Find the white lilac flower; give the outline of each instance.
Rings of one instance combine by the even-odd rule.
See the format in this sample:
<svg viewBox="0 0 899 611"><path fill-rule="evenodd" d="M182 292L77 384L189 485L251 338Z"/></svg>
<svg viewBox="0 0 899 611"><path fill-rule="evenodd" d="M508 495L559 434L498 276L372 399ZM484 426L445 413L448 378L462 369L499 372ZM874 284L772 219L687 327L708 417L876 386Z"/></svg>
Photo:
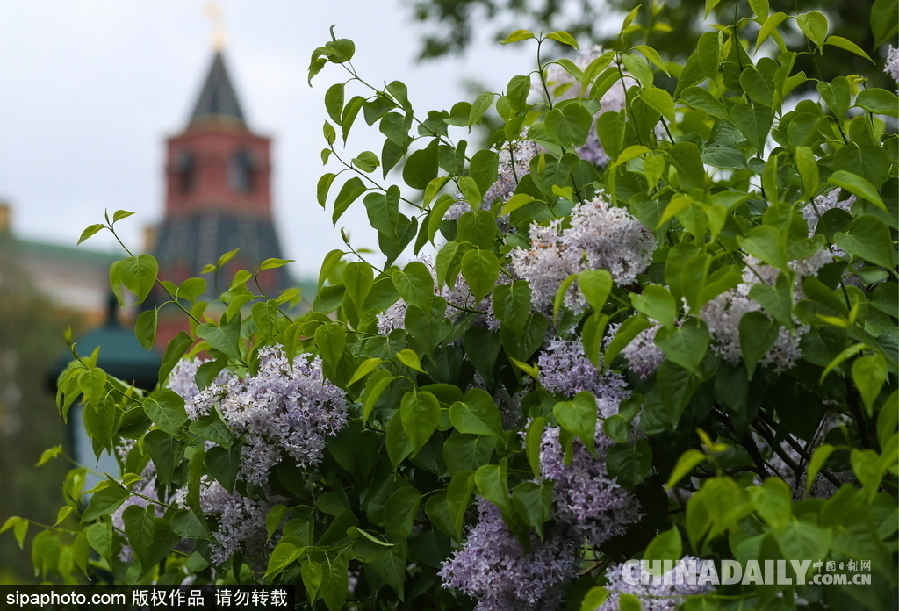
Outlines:
<svg viewBox="0 0 899 611"><path fill-rule="evenodd" d="M843 210L847 212L851 212L851 207L856 198L852 195L844 200L839 200L840 189L833 189L827 193L815 197L812 203L807 205L802 209L801 213L803 217L807 222L809 226L809 236L814 235L819 219L828 211L835 208Z"/></svg>
<svg viewBox="0 0 899 611"><path fill-rule="evenodd" d="M226 370L221 371L208 386L201 391L197 385L195 377L201 365L209 359L189 358L182 358L173 368L169 375L166 387L175 392L184 399L186 411L190 420L196 420L209 414L213 406L223 391L223 387L234 375Z"/></svg>
<svg viewBox="0 0 899 611"><path fill-rule="evenodd" d="M642 331L626 346L619 352L627 361L630 369L644 379L655 373L666 357L663 351L654 343L655 337L660 327L659 325L654 325ZM610 325L604 340L604 349L608 349L621 325L616 323Z"/></svg>
<svg viewBox="0 0 899 611"><path fill-rule="evenodd" d="M556 609L561 601L562 585L577 576L579 560L579 539L571 528L561 523L549 528L542 541L535 535L531 535L530 548L527 554L517 538L508 530L497 507L479 496L477 503L478 519L476 525L470 528L463 548L455 552L444 563L439 573L444 587L457 589L477 600L477 611L537 610L548 611Z"/></svg>
<svg viewBox="0 0 899 611"><path fill-rule="evenodd" d="M498 178L486 191L479 206L479 210L490 210L497 199L503 202L508 201L512 196L521 178L529 173L529 165L532 159L539 153L540 149L535 141L527 139L525 131L519 140L503 143L500 147L491 149L498 154ZM458 220L464 213L472 211L472 207L467 201L455 201L443 215L443 220ZM497 219L498 227L503 234L509 231L508 214Z"/></svg>
<svg viewBox="0 0 899 611"><path fill-rule="evenodd" d="M600 195L591 201L575 206L572 211L570 226L563 229L561 219L554 219L546 227L533 223L530 229L530 248L512 250L512 269L517 276L528 280L532 293L532 304L539 310L550 311L558 288L568 276L587 270L607 269L615 282L620 285L632 284L651 262L656 245L652 232L624 209L612 206ZM588 302L573 283L565 295L565 306L577 312L586 309Z"/></svg>
<svg viewBox="0 0 899 611"><path fill-rule="evenodd" d="M504 143L498 150L499 157L498 180L485 192L481 209L489 209L497 198L504 202L509 200L522 177L529 173L529 166L531 161L539 152L538 145L533 140L523 139Z"/></svg>
<svg viewBox="0 0 899 611"><path fill-rule="evenodd" d="M899 49L895 48L889 44L887 60L883 71L888 74L899 84Z"/></svg>
<svg viewBox="0 0 899 611"><path fill-rule="evenodd" d="M694 557L684 557L677 562L670 571L645 579L645 585L642 578L637 584L627 583L622 572L628 569L622 564L612 566L606 573L607 587L610 596L596 611L613 611L619 609L619 601L622 594L633 594L638 598L644 611L664 611L673 610L685 602L685 597L709 593L715 588L702 582L701 560ZM643 577L644 575L635 571L633 576Z"/></svg>
<svg viewBox="0 0 899 611"><path fill-rule="evenodd" d="M702 307L700 315L707 325L710 335L714 339L713 350L731 364L738 364L743 360L739 336L739 321L748 312L764 311L758 303L749 297L752 286L761 283L774 284L778 276L778 270L761 262L754 257L746 255L744 259L746 263L743 274L743 282L719 295ZM758 363L765 365L772 365L776 371L791 369L801 356L800 341L809 328L803 325L797 325L793 331L780 326L775 342ZM796 272L794 298L802 298L800 280L817 272L821 266L832 259L832 255L825 250L801 260L790 262L791 269Z"/></svg>
<svg viewBox="0 0 899 611"><path fill-rule="evenodd" d="M435 289L435 294L446 299L448 306L446 313L447 319L453 322L465 313L478 312L472 324L478 326L485 326L492 330L497 330L500 324L493 314L492 309L492 295L489 295L479 302L476 302L473 293L460 273L452 287L441 286ZM405 327L406 312L408 304L402 298L383 311L377 314L378 332L385 335L396 329ZM428 255L422 255L415 260L424 263L436 284L436 269L432 260Z"/></svg>
<svg viewBox="0 0 899 611"><path fill-rule="evenodd" d="M244 444L241 457L240 477L251 483L262 484L267 480L268 471L281 460L282 453L286 452L303 468L319 463L326 439L343 428L347 418L345 393L323 377L320 358L304 354L298 355L290 363L280 345L259 349L259 373L242 379L233 375L222 387L218 401L224 422L234 435L243 437Z"/></svg>

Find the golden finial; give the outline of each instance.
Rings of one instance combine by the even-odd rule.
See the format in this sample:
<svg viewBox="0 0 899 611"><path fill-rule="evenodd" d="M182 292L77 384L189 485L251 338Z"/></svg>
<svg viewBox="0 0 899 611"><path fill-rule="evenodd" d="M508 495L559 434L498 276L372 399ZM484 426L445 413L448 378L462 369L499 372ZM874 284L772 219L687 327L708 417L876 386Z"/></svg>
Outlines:
<svg viewBox="0 0 899 611"><path fill-rule="evenodd" d="M211 19L213 27L213 47L216 52L222 51L225 47L226 35L224 24L219 4L215 2L208 2L205 7L207 15Z"/></svg>

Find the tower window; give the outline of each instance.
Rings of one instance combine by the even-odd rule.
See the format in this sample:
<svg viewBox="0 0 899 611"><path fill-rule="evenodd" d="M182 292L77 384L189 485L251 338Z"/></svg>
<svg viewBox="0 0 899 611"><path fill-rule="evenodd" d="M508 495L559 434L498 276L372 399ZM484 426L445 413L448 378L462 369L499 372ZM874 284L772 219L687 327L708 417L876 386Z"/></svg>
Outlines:
<svg viewBox="0 0 899 611"><path fill-rule="evenodd" d="M239 193L251 193L255 187L254 182L256 166L255 160L251 152L246 149L239 149L231 158L229 169L229 179L232 190Z"/></svg>
<svg viewBox="0 0 899 611"><path fill-rule="evenodd" d="M188 194L193 190L196 180L196 165L194 155L188 151L182 151L179 155L176 162L177 182L179 191L183 194Z"/></svg>

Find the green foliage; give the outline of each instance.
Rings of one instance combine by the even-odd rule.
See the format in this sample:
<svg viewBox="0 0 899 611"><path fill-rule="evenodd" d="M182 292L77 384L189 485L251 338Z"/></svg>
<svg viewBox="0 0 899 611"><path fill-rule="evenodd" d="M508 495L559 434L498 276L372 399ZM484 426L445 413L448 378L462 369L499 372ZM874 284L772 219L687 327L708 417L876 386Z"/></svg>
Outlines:
<svg viewBox="0 0 899 611"><path fill-rule="evenodd" d="M72 529L34 528L18 517L4 525L21 546L30 534L34 566L46 579L65 571L64 553L86 572L103 570L126 583L175 581L303 584L310 608L457 608L470 603L443 586L439 572L492 503L525 559L566 527L564 482L545 470L555 442L565 464L589 462L622 498L638 499L640 513L623 536L568 545L580 577L555 584L569 608L592 608L613 595L622 608L639 608L640 600L606 579L603 569L624 559L675 560L688 556L727 560L871 561L872 585L728 583L687 600L687 607L792 608L797 596L834 609L851 600L872 608L890 608L896 592L897 419L896 195L899 190L893 94L845 76L823 79L799 68L799 60L824 61L855 46L830 35L833 20L820 12L781 13L759 0L737 11L735 18L703 33L686 56L674 59L648 45L623 46L635 33L655 31L638 8L625 18L617 49L584 62L558 61L571 80L568 92L551 93L544 64L534 77L513 77L505 90L429 113L416 112L402 82L372 88L354 71L352 41L334 38L313 52L309 80L333 63L349 76L325 92L325 153L343 167L319 181L318 199L336 222L361 198L383 256L369 256L350 245L325 257L312 310L292 318L248 287L254 272L239 272L217 304L197 303L205 287L191 280L179 286L157 280L152 258L133 255L115 265L110 279L143 299L157 282L192 320L192 334L181 334L168 346L157 390L145 394L105 374L92 356L79 355L59 379L58 405L62 414L80 400L95 451L124 447L121 472L101 482L83 506L83 469L69 473L63 517L81 515ZM297 368L313 362L346 401L346 420L322 441L321 456L304 461L284 446L260 483L246 472L257 439L236 422L217 378L224 371L238 387L265 370L263 354L278 345ZM261 511L261 558L247 550L216 553L225 518L199 501L212 485ZM202 413L165 383L182 356L206 355L193 380L210 402ZM600 209L637 225L649 252L631 253L623 225L582 230L583 215ZM360 118L384 137L382 151L345 154L338 146ZM472 152L463 138L494 107L502 122L491 149ZM503 42L536 45L540 63L547 40L577 46L572 35L521 30ZM579 240L619 239L606 266ZM139 317L135 333L147 344L155 335L156 312ZM563 343L585 354L553 369L554 345ZM568 388L551 380L587 370L593 379ZM821 98L794 103L793 92L807 83ZM605 94L620 90L622 109L602 108ZM599 145L608 159L589 161L583 149ZM726 3L707 1L705 15L721 15ZM437 254L399 264L432 244ZM783 41L802 35L803 50L791 50ZM547 264L534 273L521 271L536 260ZM120 562L120 550L131 550L135 562Z"/></svg>

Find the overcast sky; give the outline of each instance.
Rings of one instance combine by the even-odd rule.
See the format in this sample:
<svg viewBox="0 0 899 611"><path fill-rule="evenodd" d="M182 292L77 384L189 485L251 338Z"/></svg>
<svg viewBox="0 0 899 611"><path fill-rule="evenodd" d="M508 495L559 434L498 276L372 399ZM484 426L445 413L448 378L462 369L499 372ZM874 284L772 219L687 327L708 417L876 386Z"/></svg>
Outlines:
<svg viewBox="0 0 899 611"><path fill-rule="evenodd" d="M123 237L131 244L141 245L143 227L160 219L163 206L163 141L184 127L212 57L212 25L202 0L0 0L0 197L12 202L14 231L22 237L74 244L85 226L102 221L103 210L126 209L137 213L121 223ZM303 0L224 0L219 3L227 34L226 59L251 128L274 138L274 179L275 209L286 257L297 260L296 273L315 276L325 252L343 245L329 215L315 203L315 186L320 173L321 126L326 116L322 100L327 87L343 74L332 64L308 87L305 76L312 50L327 41L329 25L336 25L338 36L355 40L358 49L354 64L370 83L381 84L400 79L408 84L412 103L421 111L444 109L467 97L459 83L466 78L477 79L498 90L515 74L528 71L534 60L526 48L483 45L464 59L417 65L414 60L420 33L404 0L310 2ZM341 221L359 246L376 247L360 200ZM382 139L373 129L375 139L355 141L350 158L367 147L379 152ZM111 237L99 236L87 243L96 248L113 248ZM367 127L360 118L357 130Z"/></svg>

